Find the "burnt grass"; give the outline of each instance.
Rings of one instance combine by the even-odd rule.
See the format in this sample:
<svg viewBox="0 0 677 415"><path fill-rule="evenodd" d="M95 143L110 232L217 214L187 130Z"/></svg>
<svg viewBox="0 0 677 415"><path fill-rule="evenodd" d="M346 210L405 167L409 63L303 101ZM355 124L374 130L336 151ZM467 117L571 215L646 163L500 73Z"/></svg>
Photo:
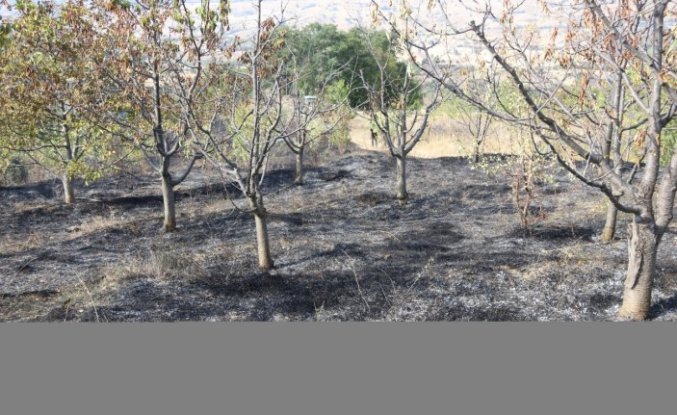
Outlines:
<svg viewBox="0 0 677 415"><path fill-rule="evenodd" d="M265 183L274 271L262 272L257 268L253 217L232 207L242 201L210 171L198 170L178 190L178 231L168 235L160 231L162 203L154 176L119 176L90 184L78 183L78 204L69 207L61 203L58 183L42 182L20 187L0 187L0 215L3 225L0 240L0 321L142 321L397 320L432 321L613 320L621 302L626 256L626 217L622 216L616 240L605 245L597 239L603 225L604 197L562 173L539 188L531 209L533 222L528 230L521 229L511 202L511 189L504 175L489 176L463 158L412 159L409 164L410 201L403 205L393 198L394 164L386 155L355 151L324 165L308 168L304 186L292 186L293 170L284 167L270 172ZM674 225L661 245L651 319L677 320L677 237Z"/></svg>

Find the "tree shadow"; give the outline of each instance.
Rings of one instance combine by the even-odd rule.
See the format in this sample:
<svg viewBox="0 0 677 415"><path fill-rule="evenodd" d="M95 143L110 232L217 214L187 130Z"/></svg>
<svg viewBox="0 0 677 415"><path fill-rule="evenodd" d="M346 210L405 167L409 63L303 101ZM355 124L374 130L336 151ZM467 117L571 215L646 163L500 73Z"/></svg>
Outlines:
<svg viewBox="0 0 677 415"><path fill-rule="evenodd" d="M4 196L0 200L5 200L7 195L12 195L18 199L24 201L39 198L51 199L57 196L57 192L56 191L57 185L54 180L46 180L24 185L14 186L0 186L0 195Z"/></svg>
<svg viewBox="0 0 677 415"><path fill-rule="evenodd" d="M654 319L662 315L673 312L677 311L677 293L671 297L664 298L656 302L651 306L649 314L649 319Z"/></svg>
<svg viewBox="0 0 677 415"><path fill-rule="evenodd" d="M593 237L597 234L597 229L593 226L556 226L538 225L526 229L522 228L515 228L506 235L509 238L530 238L540 240L549 240L553 241L568 240L577 240L592 241Z"/></svg>

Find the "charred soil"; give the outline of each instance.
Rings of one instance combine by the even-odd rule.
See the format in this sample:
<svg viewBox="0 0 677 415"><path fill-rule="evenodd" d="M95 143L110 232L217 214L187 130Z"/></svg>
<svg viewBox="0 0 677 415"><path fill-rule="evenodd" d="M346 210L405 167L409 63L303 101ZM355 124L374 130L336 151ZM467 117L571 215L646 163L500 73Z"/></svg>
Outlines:
<svg viewBox="0 0 677 415"><path fill-rule="evenodd" d="M163 234L160 189L153 177L117 177L78 187L80 198L74 207L60 203L58 184L38 183L23 187L0 188L0 216L4 226L0 240L0 320L6 321L351 320L511 320L613 320L620 304L626 259L625 216L620 220L616 240L606 244L599 241L606 203L601 195L562 174L545 186L531 205L534 221L528 230L519 229L509 183L486 174L463 158L412 159L409 164L409 201L404 205L394 198L395 167L390 158L378 153L353 152L326 166L308 168L304 186L293 186L293 169L273 170L266 179L266 202L275 270L263 273L257 269L253 217L232 207L243 202L212 173L200 170L177 190L178 232ZM651 318L657 320L677 320L677 235L674 225L660 247Z"/></svg>

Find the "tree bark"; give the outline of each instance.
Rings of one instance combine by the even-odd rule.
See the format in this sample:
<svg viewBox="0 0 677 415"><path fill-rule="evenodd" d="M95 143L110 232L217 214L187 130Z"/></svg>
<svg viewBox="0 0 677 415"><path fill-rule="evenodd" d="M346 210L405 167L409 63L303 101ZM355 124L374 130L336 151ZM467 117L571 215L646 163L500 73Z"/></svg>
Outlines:
<svg viewBox="0 0 677 415"><path fill-rule="evenodd" d="M255 218L257 242L257 247L259 266L263 270L268 270L272 269L274 265L270 253L269 242L265 209L261 208L254 213Z"/></svg>
<svg viewBox="0 0 677 415"><path fill-rule="evenodd" d="M612 202L608 202L606 218L606 221L603 229L601 238L603 242L610 242L614 240L616 230L617 222L618 211L616 207Z"/></svg>
<svg viewBox="0 0 677 415"><path fill-rule="evenodd" d="M71 204L75 203L75 200L73 184L73 180L72 176L67 173L62 177L62 183L64 191L64 202L67 204Z"/></svg>
<svg viewBox="0 0 677 415"><path fill-rule="evenodd" d="M651 304L651 298L655 268L658 240L653 223L642 222L637 218L630 225L630 234L628 252L629 258L622 305L619 311L619 317L631 320L645 320L648 316Z"/></svg>
<svg viewBox="0 0 677 415"><path fill-rule="evenodd" d="M294 184L297 185L302 185L303 183L303 164L304 148L301 148L297 154L296 152L296 158L295 156L296 161L295 168L295 177Z"/></svg>
<svg viewBox="0 0 677 415"><path fill-rule="evenodd" d="M163 174L162 181L162 189L164 208L164 223L163 227L165 232L174 232L176 229L176 220L175 197L174 187L171 180L171 176L167 174Z"/></svg>
<svg viewBox="0 0 677 415"><path fill-rule="evenodd" d="M406 156L401 156L396 158L397 162L397 198L401 201L406 201L408 198L407 188L406 181Z"/></svg>

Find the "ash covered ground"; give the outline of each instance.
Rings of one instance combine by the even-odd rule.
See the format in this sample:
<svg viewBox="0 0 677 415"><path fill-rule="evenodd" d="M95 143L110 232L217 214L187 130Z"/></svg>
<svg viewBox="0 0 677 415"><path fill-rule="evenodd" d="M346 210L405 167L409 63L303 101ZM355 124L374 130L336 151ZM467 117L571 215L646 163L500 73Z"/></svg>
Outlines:
<svg viewBox="0 0 677 415"><path fill-rule="evenodd" d="M309 168L304 186L292 186L292 169L274 169L265 180L270 236L275 269L267 274L257 269L253 217L235 210L222 183L214 175L199 169L178 191L178 233L161 233L162 205L156 177L121 176L78 187L80 199L75 207L60 203L58 183L46 182L20 187L0 188L0 217L4 226L0 238L0 321L249 321L288 320L485 321L614 320L621 300L626 259L626 216L620 220L616 241L604 245L597 237L603 225L605 203L602 195L562 174L538 189L532 208L534 222L529 231L521 230L513 208L509 177L488 175L462 158L412 159L409 164L410 201L404 206L393 198L394 162L384 154L353 151L328 165ZM651 319L677 320L677 231L674 224L660 247Z"/></svg>

